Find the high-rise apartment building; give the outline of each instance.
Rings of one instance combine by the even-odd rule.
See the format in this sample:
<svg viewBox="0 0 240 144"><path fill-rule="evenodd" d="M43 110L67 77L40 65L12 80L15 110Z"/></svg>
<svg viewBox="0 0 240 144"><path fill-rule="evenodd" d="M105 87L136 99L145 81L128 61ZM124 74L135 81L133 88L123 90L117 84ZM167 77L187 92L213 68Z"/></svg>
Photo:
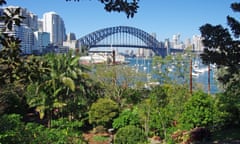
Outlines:
<svg viewBox="0 0 240 144"><path fill-rule="evenodd" d="M13 34L21 40L21 49L23 54L32 54L32 52L34 45L33 33L32 29L27 26L28 25L22 24L23 25L19 26L14 25L14 29Z"/></svg>
<svg viewBox="0 0 240 144"><path fill-rule="evenodd" d="M192 39L193 45L193 50L198 51L203 51L203 47L202 38L200 35L194 35Z"/></svg>
<svg viewBox="0 0 240 144"><path fill-rule="evenodd" d="M37 54L42 54L44 49L50 44L50 34L47 32L43 32L38 31L34 32L34 42L35 46L33 52Z"/></svg>
<svg viewBox="0 0 240 144"><path fill-rule="evenodd" d="M23 20L23 24L24 23L30 28L34 31L37 31L38 29L38 16L30 12L26 12L28 13L24 16L27 17ZM27 9L24 10L27 11Z"/></svg>
<svg viewBox="0 0 240 144"><path fill-rule="evenodd" d="M43 15L43 31L46 32L50 33L50 42L56 45L60 45L61 46L66 37L65 27L63 19L56 13L54 12L48 12Z"/></svg>

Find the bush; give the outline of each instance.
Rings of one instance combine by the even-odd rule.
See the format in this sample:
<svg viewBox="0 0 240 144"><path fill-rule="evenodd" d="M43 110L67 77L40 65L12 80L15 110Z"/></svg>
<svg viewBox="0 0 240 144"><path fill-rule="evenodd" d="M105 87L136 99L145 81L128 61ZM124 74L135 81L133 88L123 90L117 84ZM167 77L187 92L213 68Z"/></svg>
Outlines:
<svg viewBox="0 0 240 144"><path fill-rule="evenodd" d="M81 134L75 132L75 134L71 129L67 128L59 128L61 127L55 128L47 128L42 125L34 123L30 123L24 124L26 123L21 122L21 116L16 114L13 114L9 115L4 115L0 117L0 144L18 144L23 143L27 144L34 143L41 143L45 144L49 143L54 144L63 144L68 143L77 144L79 143L84 144L83 138L78 136Z"/></svg>
<svg viewBox="0 0 240 144"><path fill-rule="evenodd" d="M119 129L116 134L115 137L114 143L119 144L137 144L147 142L147 138L143 131L141 129L131 125L124 127Z"/></svg>
<svg viewBox="0 0 240 144"><path fill-rule="evenodd" d="M218 118L217 116L219 112L215 106L213 97L209 95L202 92L197 92L193 94L193 95L186 103L184 106L184 110L182 114L181 115L181 123L184 129L191 129L197 127L212 127L217 120Z"/></svg>
<svg viewBox="0 0 240 144"><path fill-rule="evenodd" d="M91 107L90 106L89 115L89 123L91 124L102 125L106 127L112 124L112 120L117 116L118 112L118 107L117 103L116 103L110 99L105 98L101 98L96 101L98 102L93 103Z"/></svg>
<svg viewBox="0 0 240 144"><path fill-rule="evenodd" d="M136 111L127 109L125 110L123 110L119 116L119 118L118 116L115 120L114 118L113 124L113 128L118 129L122 127L124 127L128 125L136 125L134 126L140 125L139 118L139 117Z"/></svg>

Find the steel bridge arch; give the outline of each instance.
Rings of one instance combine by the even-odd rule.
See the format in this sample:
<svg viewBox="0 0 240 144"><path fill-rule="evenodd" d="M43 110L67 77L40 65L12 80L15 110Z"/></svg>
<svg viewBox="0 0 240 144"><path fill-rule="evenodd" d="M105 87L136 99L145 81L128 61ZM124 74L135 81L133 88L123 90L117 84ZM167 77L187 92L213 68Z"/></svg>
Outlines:
<svg viewBox="0 0 240 144"><path fill-rule="evenodd" d="M134 27L126 26L117 26L115 27L111 27L98 30L87 35L79 39L78 40L80 46L85 46L89 49L95 46L99 42L106 38L107 37L113 35L117 33L126 33L134 36L138 38L144 42L147 46L147 48L152 49L155 54L158 55L165 55L166 51L166 50L158 40L151 35L144 31L140 29Z"/></svg>

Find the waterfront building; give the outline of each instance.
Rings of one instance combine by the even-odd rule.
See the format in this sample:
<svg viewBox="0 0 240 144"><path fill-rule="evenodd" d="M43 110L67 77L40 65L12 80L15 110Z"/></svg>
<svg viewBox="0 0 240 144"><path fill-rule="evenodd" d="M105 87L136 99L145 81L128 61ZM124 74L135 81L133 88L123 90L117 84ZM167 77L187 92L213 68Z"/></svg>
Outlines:
<svg viewBox="0 0 240 144"><path fill-rule="evenodd" d="M183 42L180 41L180 34L175 34L177 35L173 35L172 49L173 48L180 49L184 49L185 45L184 46Z"/></svg>
<svg viewBox="0 0 240 144"><path fill-rule="evenodd" d="M199 35L194 35L192 39L193 39L193 50L196 51L203 51L204 46L203 45L202 40L203 38Z"/></svg>
<svg viewBox="0 0 240 144"><path fill-rule="evenodd" d="M49 32L50 34L50 42L54 44L55 45L63 46L61 45L63 45L63 41L64 41L66 37L65 26L63 19L56 13L54 12L48 12L43 15L43 31L45 32Z"/></svg>
<svg viewBox="0 0 240 144"><path fill-rule="evenodd" d="M177 35L173 35L173 48L175 48L179 45L180 41L180 34L175 34Z"/></svg>
<svg viewBox="0 0 240 144"><path fill-rule="evenodd" d="M187 48L191 48L192 46L191 39L189 38L187 38L185 42L185 50Z"/></svg>

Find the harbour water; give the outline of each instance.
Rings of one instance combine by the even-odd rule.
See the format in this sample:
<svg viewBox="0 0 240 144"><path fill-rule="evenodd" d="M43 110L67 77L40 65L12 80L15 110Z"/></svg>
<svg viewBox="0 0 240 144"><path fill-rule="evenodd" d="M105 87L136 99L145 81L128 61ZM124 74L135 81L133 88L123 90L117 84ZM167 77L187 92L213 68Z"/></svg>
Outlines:
<svg viewBox="0 0 240 144"><path fill-rule="evenodd" d="M198 84L203 90L203 91L207 93L208 91L208 69L206 65L200 64L198 70L202 69L201 70L203 71L197 71L199 72L194 71L194 62L193 64L193 75L192 77L194 82ZM143 58L129 58L125 59L130 63L128 65L130 66L139 69L137 70L148 74L149 73L150 75L153 69L152 63L152 59L150 58L147 59ZM220 92L219 88L217 87L217 83L214 76L214 68L211 68L210 73L210 93L213 94Z"/></svg>

